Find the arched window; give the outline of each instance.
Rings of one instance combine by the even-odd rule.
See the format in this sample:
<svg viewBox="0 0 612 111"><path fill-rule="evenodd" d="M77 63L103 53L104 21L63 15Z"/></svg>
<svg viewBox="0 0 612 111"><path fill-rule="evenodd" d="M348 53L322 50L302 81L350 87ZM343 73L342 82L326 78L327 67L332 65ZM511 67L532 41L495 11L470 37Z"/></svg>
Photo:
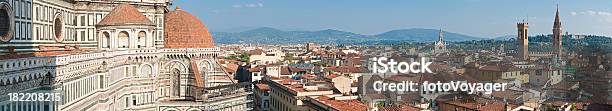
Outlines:
<svg viewBox="0 0 612 111"><path fill-rule="evenodd" d="M127 32L123 31L119 33L118 36L118 48L128 48L129 46L129 34Z"/></svg>
<svg viewBox="0 0 612 111"><path fill-rule="evenodd" d="M150 77L154 76L152 74L152 67L149 65L143 65L141 68L141 77Z"/></svg>
<svg viewBox="0 0 612 111"><path fill-rule="evenodd" d="M147 47L147 45L146 32L142 31L141 30L138 34L138 45L139 43L138 47L140 48L141 47Z"/></svg>
<svg viewBox="0 0 612 111"><path fill-rule="evenodd" d="M109 48L111 43L110 42L110 34L107 32L103 32L102 35L102 48Z"/></svg>
<svg viewBox="0 0 612 111"><path fill-rule="evenodd" d="M179 97L180 95L180 70L176 69L172 69L171 73L172 89L172 96L174 96Z"/></svg>

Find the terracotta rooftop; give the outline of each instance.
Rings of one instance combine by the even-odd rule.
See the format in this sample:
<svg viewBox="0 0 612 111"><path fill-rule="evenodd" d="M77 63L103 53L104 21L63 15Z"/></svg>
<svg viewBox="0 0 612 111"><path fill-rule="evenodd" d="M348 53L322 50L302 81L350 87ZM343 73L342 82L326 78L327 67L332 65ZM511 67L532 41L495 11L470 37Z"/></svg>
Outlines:
<svg viewBox="0 0 612 111"><path fill-rule="evenodd" d="M237 64L231 63L227 63L224 65L227 65L222 67L228 72L233 73L235 73L236 72L239 66Z"/></svg>
<svg viewBox="0 0 612 111"><path fill-rule="evenodd" d="M332 74L325 76L325 78L330 79L332 79L337 77L339 76L335 74Z"/></svg>
<svg viewBox="0 0 612 111"><path fill-rule="evenodd" d="M287 91L295 93L302 92L309 92L326 91L331 91L331 89L324 87L320 87L318 86L322 83L327 83L325 82L312 82L306 83L309 84L314 85L318 87L316 90L307 90L304 86L305 84L300 83L300 81L299 80L295 80L288 78L276 78L274 82L288 88L288 90ZM330 84L326 84L324 85L329 85ZM326 86L328 87L330 86Z"/></svg>
<svg viewBox="0 0 612 111"><path fill-rule="evenodd" d="M506 107L513 108L517 108L518 106L519 105L512 104L502 103L504 102L492 100L480 97L471 95L446 95L437 99L438 103L441 103L451 105L468 109L472 110L483 111L505 111ZM457 99L452 99L455 98Z"/></svg>
<svg viewBox="0 0 612 111"><path fill-rule="evenodd" d="M75 50L72 50L68 51L58 51L40 52L28 52L18 53L6 54L0 55L0 60L15 59L23 58L34 57L40 57L55 56L67 54L75 54L82 53L85 51Z"/></svg>
<svg viewBox="0 0 612 111"><path fill-rule="evenodd" d="M367 73L368 71L367 69L363 68L354 67L350 66L331 66L333 67L329 67L325 70L331 71L343 73Z"/></svg>
<svg viewBox="0 0 612 111"><path fill-rule="evenodd" d="M317 76L313 74L305 74L301 76L301 79L308 79L313 80L311 79L316 79Z"/></svg>
<svg viewBox="0 0 612 111"><path fill-rule="evenodd" d="M291 75L290 71L289 73L289 68L285 66L284 66L282 67L281 68L281 73L280 71L281 75Z"/></svg>
<svg viewBox="0 0 612 111"><path fill-rule="evenodd" d="M492 103L491 103L484 105L477 110L482 111L504 111L508 108L516 108L519 106L511 104L506 104L499 102L494 102Z"/></svg>
<svg viewBox="0 0 612 111"><path fill-rule="evenodd" d="M86 49L82 49L78 46L74 46L68 45L62 47L66 49L62 49L59 47L55 47L42 45L38 45L39 51L35 52L26 52L8 53L0 54L0 60L15 59L33 57L39 57L56 56L70 54L76 54L89 52L92 50Z"/></svg>
<svg viewBox="0 0 612 111"><path fill-rule="evenodd" d="M324 104L333 108L340 111L366 111L368 110L368 106L363 103L359 101L354 99L350 100L335 100L326 96L320 96L314 99Z"/></svg>
<svg viewBox="0 0 612 111"><path fill-rule="evenodd" d="M154 25L151 21L140 12L134 7L129 4L125 3L117 6L107 15L96 25L102 26L106 26L125 25Z"/></svg>
<svg viewBox="0 0 612 111"><path fill-rule="evenodd" d="M523 94L522 92L514 90L508 89L504 90L506 91L493 91L491 94L491 96L498 98L504 98L512 100L516 99L522 96Z"/></svg>
<svg viewBox="0 0 612 111"><path fill-rule="evenodd" d="M213 48L214 46L212 36L209 32L205 25L198 18L187 12L177 7L174 11L171 11L165 14L164 25L164 47L169 48Z"/></svg>
<svg viewBox="0 0 612 111"><path fill-rule="evenodd" d="M407 105L398 105L396 106L387 106L380 109L380 111L421 111L421 109Z"/></svg>
<svg viewBox="0 0 612 111"><path fill-rule="evenodd" d="M269 86L267 84L263 84L259 83L260 84L255 84L255 86L259 89L264 91L268 91L269 90Z"/></svg>
<svg viewBox="0 0 612 111"><path fill-rule="evenodd" d="M248 54L251 55L260 55L265 52L261 49L256 49L248 51Z"/></svg>
<svg viewBox="0 0 612 111"><path fill-rule="evenodd" d="M482 67L481 67L478 69L485 71L493 71L500 72L504 71L502 72L515 71L520 71L520 69L514 66L510 65L487 65Z"/></svg>
<svg viewBox="0 0 612 111"><path fill-rule="evenodd" d="M262 65L258 66L257 66L253 68L252 68L247 69L251 72L259 72L264 71L265 66L260 66Z"/></svg>

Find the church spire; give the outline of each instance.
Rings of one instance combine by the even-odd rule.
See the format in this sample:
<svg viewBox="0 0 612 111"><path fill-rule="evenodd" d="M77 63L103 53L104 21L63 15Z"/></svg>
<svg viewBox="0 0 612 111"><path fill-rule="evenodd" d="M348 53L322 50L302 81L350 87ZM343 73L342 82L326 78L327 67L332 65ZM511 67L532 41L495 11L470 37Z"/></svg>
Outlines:
<svg viewBox="0 0 612 111"><path fill-rule="evenodd" d="M557 8L555 18L554 24L553 28L559 28L560 29L561 28L561 24L559 14L559 9L557 4Z"/></svg>
<svg viewBox="0 0 612 111"><path fill-rule="evenodd" d="M556 58L555 63L559 63L559 60L562 56L562 49L563 51L562 40L563 38L561 32L562 34L562 26L561 26L558 4L557 7L554 24L553 27L553 42L552 40L553 44L554 52L556 54Z"/></svg>
<svg viewBox="0 0 612 111"><path fill-rule="evenodd" d="M444 40L444 34L441 28L439 30L439 38L438 42L442 42L443 44Z"/></svg>
<svg viewBox="0 0 612 111"><path fill-rule="evenodd" d="M438 40L435 44L434 53L436 54L444 52L446 52L446 47L445 45L443 32L441 28L440 28L439 32L439 36Z"/></svg>

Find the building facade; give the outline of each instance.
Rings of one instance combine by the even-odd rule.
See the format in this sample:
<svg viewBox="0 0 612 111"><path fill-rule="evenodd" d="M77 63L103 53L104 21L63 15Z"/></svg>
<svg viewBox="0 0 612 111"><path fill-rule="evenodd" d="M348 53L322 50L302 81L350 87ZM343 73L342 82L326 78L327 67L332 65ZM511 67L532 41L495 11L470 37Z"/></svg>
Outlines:
<svg viewBox="0 0 612 111"><path fill-rule="evenodd" d="M142 110L174 111L181 110L251 110L251 101L246 97L251 94L249 84L237 83L215 59L221 52L212 42L211 36L204 24L194 16L178 8L172 11L168 9L171 0L115 0L111 1L89 0L0 0L0 89L0 110ZM9 95L17 93L34 93L53 94L57 99L37 101L13 101Z"/></svg>
<svg viewBox="0 0 612 111"><path fill-rule="evenodd" d="M434 51L435 54L446 52L446 44L444 40L444 33L440 28L439 34L438 41L436 41Z"/></svg>

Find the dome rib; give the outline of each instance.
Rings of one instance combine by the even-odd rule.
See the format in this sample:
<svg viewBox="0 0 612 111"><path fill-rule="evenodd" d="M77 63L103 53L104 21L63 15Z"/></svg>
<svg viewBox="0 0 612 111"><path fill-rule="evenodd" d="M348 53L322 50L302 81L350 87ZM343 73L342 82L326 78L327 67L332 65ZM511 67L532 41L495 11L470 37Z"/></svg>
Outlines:
<svg viewBox="0 0 612 111"><path fill-rule="evenodd" d="M134 7L129 4L125 3L117 6L96 25L101 26L105 26L126 25L154 25L151 21L140 12Z"/></svg>

